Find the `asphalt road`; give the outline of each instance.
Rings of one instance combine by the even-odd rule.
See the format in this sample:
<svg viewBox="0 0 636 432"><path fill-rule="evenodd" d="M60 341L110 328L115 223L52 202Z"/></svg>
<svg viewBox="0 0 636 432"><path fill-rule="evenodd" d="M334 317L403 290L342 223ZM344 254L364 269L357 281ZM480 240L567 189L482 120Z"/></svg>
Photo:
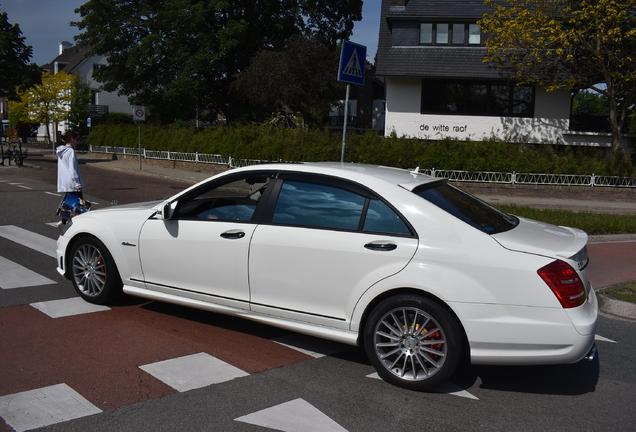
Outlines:
<svg viewBox="0 0 636 432"><path fill-rule="evenodd" d="M155 302L127 299L106 310L93 310L73 315L64 314L64 306L78 313L81 304L69 282L56 273L54 259L48 253L59 232L48 224L57 220L53 213L61 197L55 194L55 164L41 161L42 170L0 169L0 261L1 277L28 270L29 284L0 289L0 414L7 424L0 421L0 432L36 428L55 415L62 415L60 422L36 429L44 431L366 431L422 430L435 431L543 431L632 430L636 421L636 373L633 361L636 355L636 322L602 315L597 330L598 358L593 362L541 367L463 367L444 387L432 392L410 392L373 378L373 369L359 349L309 338L255 323ZM188 185L183 182L103 169L88 163L82 165L88 197L99 206L163 198ZM198 387L189 381L161 377L160 372L173 370L172 360L184 360L189 372L212 370L204 375L218 380ZM63 407L71 400L71 410Z"/></svg>

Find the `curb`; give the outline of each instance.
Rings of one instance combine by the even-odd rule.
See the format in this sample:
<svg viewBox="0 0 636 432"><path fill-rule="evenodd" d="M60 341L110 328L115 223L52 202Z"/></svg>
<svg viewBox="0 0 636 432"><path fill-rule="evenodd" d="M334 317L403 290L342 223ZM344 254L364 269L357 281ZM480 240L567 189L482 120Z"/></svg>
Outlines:
<svg viewBox="0 0 636 432"><path fill-rule="evenodd" d="M597 292L597 297L599 306L599 310L607 314L627 319L636 321L636 304L616 299L601 292Z"/></svg>
<svg viewBox="0 0 636 432"><path fill-rule="evenodd" d="M636 242L636 234L608 234L606 235L590 235L588 238L588 244L597 243L608 243L631 242Z"/></svg>

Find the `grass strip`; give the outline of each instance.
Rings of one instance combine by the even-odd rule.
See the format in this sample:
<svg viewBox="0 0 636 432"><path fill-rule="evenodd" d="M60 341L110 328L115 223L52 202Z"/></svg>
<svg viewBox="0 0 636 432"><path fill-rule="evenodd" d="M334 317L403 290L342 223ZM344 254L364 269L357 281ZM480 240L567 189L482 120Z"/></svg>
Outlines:
<svg viewBox="0 0 636 432"><path fill-rule="evenodd" d="M581 229L591 235L622 234L631 234L636 233L636 215L623 215L575 212L564 210L538 209L524 206L512 205L497 205L496 207L508 213L527 218L560 226L567 226Z"/></svg>
<svg viewBox="0 0 636 432"><path fill-rule="evenodd" d="M636 281L624 286L619 288L604 290L601 291L601 293L615 298L620 300L629 302L636 303Z"/></svg>

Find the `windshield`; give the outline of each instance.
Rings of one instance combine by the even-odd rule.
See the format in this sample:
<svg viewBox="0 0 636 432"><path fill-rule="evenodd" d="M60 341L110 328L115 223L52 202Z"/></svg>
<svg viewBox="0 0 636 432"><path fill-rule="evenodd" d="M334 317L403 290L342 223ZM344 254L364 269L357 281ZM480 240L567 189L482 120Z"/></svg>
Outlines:
<svg viewBox="0 0 636 432"><path fill-rule="evenodd" d="M516 217L503 212L476 198L444 182L426 185L415 189L413 192L454 216L474 227L488 234L494 234L504 232L512 229L518 225L519 221Z"/></svg>

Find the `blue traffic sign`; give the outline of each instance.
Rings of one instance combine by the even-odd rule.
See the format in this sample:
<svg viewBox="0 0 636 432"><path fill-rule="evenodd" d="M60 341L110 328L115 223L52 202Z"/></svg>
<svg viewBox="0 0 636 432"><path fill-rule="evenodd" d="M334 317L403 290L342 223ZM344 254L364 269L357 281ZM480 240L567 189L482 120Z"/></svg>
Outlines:
<svg viewBox="0 0 636 432"><path fill-rule="evenodd" d="M364 85L365 68L367 47L347 41L343 41L338 74L338 81L344 82L349 84Z"/></svg>

